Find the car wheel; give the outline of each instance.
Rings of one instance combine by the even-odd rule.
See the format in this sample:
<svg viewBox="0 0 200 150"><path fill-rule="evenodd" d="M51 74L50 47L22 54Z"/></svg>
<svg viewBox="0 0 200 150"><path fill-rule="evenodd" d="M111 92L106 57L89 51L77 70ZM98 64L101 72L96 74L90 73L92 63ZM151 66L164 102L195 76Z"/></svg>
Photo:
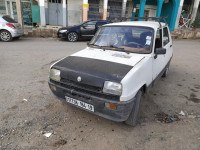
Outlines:
<svg viewBox="0 0 200 150"><path fill-rule="evenodd" d="M165 70L165 71L162 76L164 78L165 76L166 78L169 72L169 65Z"/></svg>
<svg viewBox="0 0 200 150"><path fill-rule="evenodd" d="M136 97L132 110L128 118L125 122L127 125L135 126L137 123L139 114L140 102L142 94L142 91L141 90L139 91L138 92L135 97Z"/></svg>
<svg viewBox="0 0 200 150"><path fill-rule="evenodd" d="M5 30L4 30L0 32L0 39L5 42L8 42L12 40L12 36L9 31Z"/></svg>
<svg viewBox="0 0 200 150"><path fill-rule="evenodd" d="M76 42L78 39L78 34L75 32L72 32L68 33L68 37L67 35L68 41L72 42Z"/></svg>

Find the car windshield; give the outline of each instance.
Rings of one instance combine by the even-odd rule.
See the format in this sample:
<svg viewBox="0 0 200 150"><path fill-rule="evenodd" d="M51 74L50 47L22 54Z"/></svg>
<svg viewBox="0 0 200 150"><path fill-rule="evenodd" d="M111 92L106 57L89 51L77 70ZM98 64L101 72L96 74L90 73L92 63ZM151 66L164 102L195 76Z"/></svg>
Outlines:
<svg viewBox="0 0 200 150"><path fill-rule="evenodd" d="M2 18L9 23L17 23L15 20L8 16L3 16Z"/></svg>
<svg viewBox="0 0 200 150"><path fill-rule="evenodd" d="M90 45L98 46L105 49L109 48L109 49L113 50L117 50L130 52L137 53L149 53L151 52L153 37L154 30L152 28L146 27L142 27L124 26L107 26L100 28L89 44Z"/></svg>

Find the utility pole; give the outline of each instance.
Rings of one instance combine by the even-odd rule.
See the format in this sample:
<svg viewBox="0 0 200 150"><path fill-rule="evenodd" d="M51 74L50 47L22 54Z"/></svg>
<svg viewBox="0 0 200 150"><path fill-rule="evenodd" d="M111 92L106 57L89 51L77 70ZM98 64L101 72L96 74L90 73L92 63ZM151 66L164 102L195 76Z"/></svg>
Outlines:
<svg viewBox="0 0 200 150"><path fill-rule="evenodd" d="M192 13L191 23L193 23L195 21L197 12L198 10L200 0L194 0L194 3Z"/></svg>
<svg viewBox="0 0 200 150"><path fill-rule="evenodd" d="M23 23L22 13L21 9L22 11L21 6L21 0L16 0L16 7L17 11L18 21L21 25L23 29L23 25L24 27Z"/></svg>
<svg viewBox="0 0 200 150"><path fill-rule="evenodd" d="M83 0L83 12L82 16L83 15L82 19L83 23L85 21L87 21L88 17L88 0Z"/></svg>
<svg viewBox="0 0 200 150"><path fill-rule="evenodd" d="M122 5L122 10L121 17L125 17L126 12L126 8L127 0L123 0Z"/></svg>
<svg viewBox="0 0 200 150"><path fill-rule="evenodd" d="M107 12L108 0L104 0L103 9L103 20L106 20L107 18Z"/></svg>

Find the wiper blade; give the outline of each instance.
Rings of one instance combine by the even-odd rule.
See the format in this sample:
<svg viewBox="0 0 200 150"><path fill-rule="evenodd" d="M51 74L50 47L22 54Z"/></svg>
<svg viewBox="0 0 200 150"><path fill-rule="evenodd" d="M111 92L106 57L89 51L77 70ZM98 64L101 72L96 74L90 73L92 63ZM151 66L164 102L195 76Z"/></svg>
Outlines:
<svg viewBox="0 0 200 150"><path fill-rule="evenodd" d="M126 50L123 48L112 46L102 46L107 49L121 51L122 52L126 52L128 54L133 51Z"/></svg>
<svg viewBox="0 0 200 150"><path fill-rule="evenodd" d="M104 50L105 52L105 48L101 46L94 44L89 44L89 43L86 45L99 48Z"/></svg>

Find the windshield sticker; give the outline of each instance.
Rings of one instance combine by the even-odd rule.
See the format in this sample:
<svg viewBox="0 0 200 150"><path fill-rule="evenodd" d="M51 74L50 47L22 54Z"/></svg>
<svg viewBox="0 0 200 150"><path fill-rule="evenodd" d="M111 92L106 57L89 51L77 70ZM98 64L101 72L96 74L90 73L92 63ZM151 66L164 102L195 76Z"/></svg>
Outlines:
<svg viewBox="0 0 200 150"><path fill-rule="evenodd" d="M147 36L146 39L147 40L151 40L151 36Z"/></svg>
<svg viewBox="0 0 200 150"><path fill-rule="evenodd" d="M151 43L151 41L149 40L147 40L145 45L150 45Z"/></svg>

